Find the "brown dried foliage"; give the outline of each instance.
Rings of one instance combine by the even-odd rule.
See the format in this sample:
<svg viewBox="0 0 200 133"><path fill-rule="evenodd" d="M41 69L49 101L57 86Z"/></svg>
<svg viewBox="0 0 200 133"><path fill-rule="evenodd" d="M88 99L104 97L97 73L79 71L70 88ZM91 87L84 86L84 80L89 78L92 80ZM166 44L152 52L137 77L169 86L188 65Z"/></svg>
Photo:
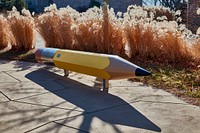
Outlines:
<svg viewBox="0 0 200 133"><path fill-rule="evenodd" d="M108 8L106 2L103 7L103 21L102 26L103 40L102 47L101 45L100 50L101 48L103 53L114 54L124 57L126 57L125 50L125 46L126 42L125 39L124 32L123 28L116 24L112 21L109 20Z"/></svg>
<svg viewBox="0 0 200 133"><path fill-rule="evenodd" d="M109 41L108 45L109 47L109 53L112 54L118 55L125 58L127 56L125 52L126 39L125 36L124 29L121 27L115 26L114 24L110 23L109 24L109 29L108 33Z"/></svg>
<svg viewBox="0 0 200 133"><path fill-rule="evenodd" d="M51 11L53 12L48 12L43 14L39 16L35 19L36 27L40 34L43 38L45 42L45 46L48 47L63 48L72 49L73 37L73 33L70 28L72 23L72 21L68 15L66 14L60 14L59 11Z"/></svg>
<svg viewBox="0 0 200 133"><path fill-rule="evenodd" d="M0 17L0 50L6 48L8 46L9 40L9 30L10 32L9 26L7 22L7 19L5 17L1 16Z"/></svg>
<svg viewBox="0 0 200 133"><path fill-rule="evenodd" d="M103 41L102 35L102 31L94 25L100 25L103 23L99 21L88 21L86 22L80 22L76 25L78 25L78 30L75 34L75 44L73 48L77 50L85 51L90 52L101 52L101 49L99 48Z"/></svg>
<svg viewBox="0 0 200 133"><path fill-rule="evenodd" d="M132 27L130 26L129 26L125 28L126 32L126 36L129 44L130 53L130 57L133 58L137 56L140 56L148 58L152 58L156 57L159 50L159 46L157 46L156 40L154 38L155 33L151 27L148 27L143 33L144 29L142 26L138 25L137 25Z"/></svg>
<svg viewBox="0 0 200 133"><path fill-rule="evenodd" d="M89 21L82 23L77 24L78 26L78 30L75 34L75 43L73 49L78 50L92 52L104 53L111 54L116 54L124 57L125 55L125 39L123 29L113 25L112 23L107 23L106 28L104 27L105 25L104 21L99 21L101 20L95 21L90 21L89 19Z"/></svg>
<svg viewBox="0 0 200 133"><path fill-rule="evenodd" d="M130 26L125 28L126 32L127 39L129 43L130 53L130 55L132 59L138 56L147 59L159 59L172 62L184 60L192 57L186 45L186 42L182 39L178 33L177 34L171 33L173 32L168 32L161 36L157 35L159 31L154 30L150 27L147 27L145 30L144 27L140 25L135 25L137 26L130 27Z"/></svg>
<svg viewBox="0 0 200 133"><path fill-rule="evenodd" d="M37 29L45 41L46 47L62 48L67 49L71 49L91 52L106 53L113 54L117 54L124 57L125 55L125 39L123 29L111 22L109 22L108 9L109 8L105 5L103 9L104 11L104 15L103 19L87 19L83 21L79 20L81 21L76 20L69 16L70 11L69 13L68 11L64 12L59 10L52 10L41 15L35 18L35 21Z"/></svg>
<svg viewBox="0 0 200 133"><path fill-rule="evenodd" d="M192 50L195 57L200 60L200 39L197 39L196 43L192 46Z"/></svg>
<svg viewBox="0 0 200 133"><path fill-rule="evenodd" d="M34 29L35 25L33 20L31 19L33 18L22 16L11 16L9 19L9 23L11 30L12 34L11 39L12 50L25 51L30 50L35 48L35 33Z"/></svg>
<svg viewBox="0 0 200 133"><path fill-rule="evenodd" d="M158 41L157 42L161 48L161 56L170 61L176 62L174 61L180 61L185 60L191 58L191 55L185 41L181 38L179 33L166 32L164 36L160 37L157 38Z"/></svg>

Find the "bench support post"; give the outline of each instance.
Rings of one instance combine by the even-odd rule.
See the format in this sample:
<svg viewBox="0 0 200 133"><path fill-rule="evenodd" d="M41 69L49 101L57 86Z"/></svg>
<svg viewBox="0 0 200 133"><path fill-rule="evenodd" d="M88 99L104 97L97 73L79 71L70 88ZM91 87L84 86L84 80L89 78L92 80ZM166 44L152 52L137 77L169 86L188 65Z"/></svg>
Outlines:
<svg viewBox="0 0 200 133"><path fill-rule="evenodd" d="M67 77L69 76L69 71L68 70L64 70L64 76Z"/></svg>
<svg viewBox="0 0 200 133"><path fill-rule="evenodd" d="M109 86L109 80L103 79L103 86L102 90L103 92L107 92L108 94Z"/></svg>

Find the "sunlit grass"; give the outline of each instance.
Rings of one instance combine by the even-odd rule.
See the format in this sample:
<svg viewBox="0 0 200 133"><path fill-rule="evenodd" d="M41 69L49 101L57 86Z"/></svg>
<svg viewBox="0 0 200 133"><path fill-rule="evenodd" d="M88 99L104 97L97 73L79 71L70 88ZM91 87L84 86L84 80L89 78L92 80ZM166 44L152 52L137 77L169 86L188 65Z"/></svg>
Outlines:
<svg viewBox="0 0 200 133"><path fill-rule="evenodd" d="M77 30L75 34L75 38L74 49L89 52L103 52L100 47L103 45L102 30L97 26L101 25L102 22L100 21L90 21L89 19L89 21L82 23L84 22L79 22L77 25L78 30Z"/></svg>
<svg viewBox="0 0 200 133"><path fill-rule="evenodd" d="M8 46L9 40L9 29L10 31L9 26L7 20L3 15L0 15L0 50L6 48Z"/></svg>
<svg viewBox="0 0 200 133"><path fill-rule="evenodd" d="M43 38L45 42L45 46L48 47L61 48L66 49L72 49L73 41L74 37L73 39L74 34L71 29L72 24L72 20L69 15L68 12L59 11L56 7L53 6L49 9L43 14L35 18L36 27L40 34ZM51 9L52 8L54 9Z"/></svg>
<svg viewBox="0 0 200 133"><path fill-rule="evenodd" d="M25 14L24 15L20 15L19 12L15 11L17 10L13 8L13 11L10 12L8 17L8 21L10 26L11 34L12 34L10 40L11 40L12 50L23 51L25 51L30 50L35 48L35 25L34 21L29 12L30 11L24 10Z"/></svg>
<svg viewBox="0 0 200 133"><path fill-rule="evenodd" d="M200 58L200 39L197 39L196 42L192 47L192 49L194 56L198 58L199 56Z"/></svg>
<svg viewBox="0 0 200 133"><path fill-rule="evenodd" d="M93 52L112 54L116 54L120 56L125 57L129 56L131 60L136 57L140 57L148 60L148 59L161 61L164 59L166 63L174 62L184 60L192 60L195 58L200 58L197 56L193 57L194 53L191 49L187 40L187 36L191 35L191 32L183 25L179 25L174 19L175 14L167 8L145 8L134 6L129 6L126 13L119 13L115 14L113 10L108 8L105 3L104 6L100 8L95 7L88 10L86 12L80 13L69 7L60 9L57 9L56 5L52 5L44 10L47 11L35 19L37 29L45 41L46 47L64 48L84 51ZM198 49L196 45L193 49ZM128 49L124 50L126 46Z"/></svg>

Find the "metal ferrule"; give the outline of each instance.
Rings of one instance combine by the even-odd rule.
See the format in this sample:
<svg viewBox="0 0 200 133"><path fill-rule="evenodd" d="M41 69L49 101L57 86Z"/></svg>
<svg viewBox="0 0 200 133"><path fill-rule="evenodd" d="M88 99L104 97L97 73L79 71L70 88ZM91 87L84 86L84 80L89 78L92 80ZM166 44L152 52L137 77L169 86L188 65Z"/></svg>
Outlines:
<svg viewBox="0 0 200 133"><path fill-rule="evenodd" d="M55 54L58 49L54 48L41 48L37 49L37 50L35 54L35 57L38 62L41 63L54 65L53 58Z"/></svg>

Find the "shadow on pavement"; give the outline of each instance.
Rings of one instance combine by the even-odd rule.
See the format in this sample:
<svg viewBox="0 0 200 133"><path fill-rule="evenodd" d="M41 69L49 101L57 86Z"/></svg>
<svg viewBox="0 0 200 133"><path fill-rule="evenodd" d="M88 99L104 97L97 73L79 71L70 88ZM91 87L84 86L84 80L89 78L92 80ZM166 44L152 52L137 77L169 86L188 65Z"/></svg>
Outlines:
<svg viewBox="0 0 200 133"><path fill-rule="evenodd" d="M20 71L28 70L29 69L33 67L33 66L38 67L42 65L37 63L32 62L28 62L22 61L24 62L18 61L17 61L13 63L15 69L16 68L20 68L21 70Z"/></svg>
<svg viewBox="0 0 200 133"><path fill-rule="evenodd" d="M81 124L76 125L74 126L79 126L78 128L83 131L90 131L93 118L95 118L95 117L112 126L113 130L115 130L115 132L121 132L116 125L121 125L138 128L152 131L161 132L160 128L141 113L128 103L122 99L117 96L107 93L100 92L100 90L96 88L88 86L85 85L73 80L60 76L56 74L43 69L43 70L46 75L43 75L39 74L37 70L30 73L26 75L26 79L27 78L43 87L47 90L51 92L59 97L84 110L84 114L82 116L84 117L81 123ZM51 89L47 87L49 85L42 84L38 78L40 79L42 75L50 78L55 77L56 81L60 83L67 88L64 94L62 91L51 91ZM67 118L64 118L60 120L62 125L67 125L75 119L71 120ZM40 78L36 76L36 75L40 76Z"/></svg>

